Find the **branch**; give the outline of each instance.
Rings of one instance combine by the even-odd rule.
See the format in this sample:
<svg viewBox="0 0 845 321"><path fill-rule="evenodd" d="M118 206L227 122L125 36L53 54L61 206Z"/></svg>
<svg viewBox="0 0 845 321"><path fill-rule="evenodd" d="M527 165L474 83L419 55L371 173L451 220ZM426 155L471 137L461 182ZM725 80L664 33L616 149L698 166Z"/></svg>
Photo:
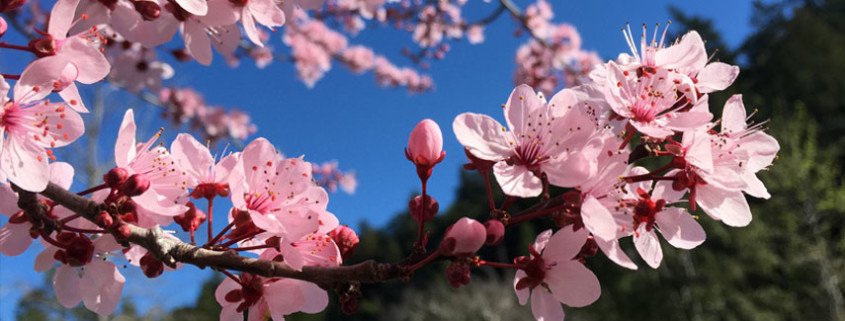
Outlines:
<svg viewBox="0 0 845 321"><path fill-rule="evenodd" d="M378 283L396 279L408 279L413 272L401 264L389 263L380 263L370 260L350 266L328 267L303 267L302 271L297 271L283 263L240 256L234 251L216 251L202 248L171 238L161 237L163 231L158 227L148 229L129 224L125 224L130 230L129 237L123 238L114 230L108 229L119 241L136 244L146 249L158 259L169 266L174 266L178 262L189 264L204 268L236 270L266 277L282 277L302 280L314 283L324 289L328 289L353 282L370 283ZM41 194L61 205L75 212L87 220L94 222L96 216L101 210L101 204L70 192L51 182ZM55 222L46 217L46 208L36 200L35 193L19 190L19 206L31 216L34 222Z"/></svg>

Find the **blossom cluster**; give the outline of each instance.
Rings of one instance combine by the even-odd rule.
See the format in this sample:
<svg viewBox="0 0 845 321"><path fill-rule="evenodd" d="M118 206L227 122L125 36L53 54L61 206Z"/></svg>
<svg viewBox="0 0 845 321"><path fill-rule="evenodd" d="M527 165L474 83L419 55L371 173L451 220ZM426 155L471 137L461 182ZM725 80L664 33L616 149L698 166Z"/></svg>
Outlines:
<svg viewBox="0 0 845 321"><path fill-rule="evenodd" d="M620 55L617 60L598 65L590 74L591 83L562 90L547 99L528 85L517 86L503 106L506 127L488 115L463 113L454 120L453 129L471 162L468 166L485 174L491 170L504 193L510 197L529 198L543 195L540 210L515 216L503 215L494 218L507 225L546 215L561 229L542 233L530 248L531 256L514 258L516 273L514 286L521 304L531 297L534 316L539 320L562 319L564 314L559 302L574 307L588 305L600 296L599 280L581 263L600 250L613 262L630 269L637 269L637 264L621 249L620 240L631 237L638 254L647 265L657 269L663 257L657 232L672 246L690 250L703 243L707 236L693 213L698 207L711 218L736 227L748 225L753 218L744 194L764 199L770 196L756 174L771 164L780 148L777 141L763 131L761 124L749 124L741 94L732 96L722 110L722 118L714 121L709 104L709 93L725 89L736 79L740 68L719 62L709 62L702 38L693 30L671 45L664 45L664 39L641 39L638 46L629 28L624 34L633 53ZM637 164L654 157L665 165L651 171ZM549 196L549 185L570 188L558 196ZM497 210L507 210L507 203Z"/></svg>

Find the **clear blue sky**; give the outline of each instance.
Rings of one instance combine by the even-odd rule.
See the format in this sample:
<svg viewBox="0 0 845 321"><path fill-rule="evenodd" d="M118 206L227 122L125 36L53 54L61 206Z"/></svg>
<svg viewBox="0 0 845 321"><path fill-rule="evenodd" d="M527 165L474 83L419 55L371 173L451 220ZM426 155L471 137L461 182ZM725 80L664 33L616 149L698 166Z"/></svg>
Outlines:
<svg viewBox="0 0 845 321"><path fill-rule="evenodd" d="M180 86L191 86L204 93L207 103L246 109L258 127L258 136L266 137L288 156L305 155L306 160L316 162L338 160L342 168L356 170L359 181L358 191L353 195L337 193L330 196L329 208L343 223L357 228L362 221L380 227L405 207L411 194L420 188L412 165L402 154L411 130L421 119L430 118L439 123L443 131L446 159L436 167L428 189L444 209L452 202L461 164L465 162L463 151L451 131L452 118L463 112L487 113L501 120L501 106L514 86L512 80L514 52L526 39L512 37L516 25L510 18L503 16L486 30L484 43L472 46L464 42L454 43L445 60L432 62L430 73L434 78L437 89L427 94L409 94L404 89L393 90L376 87L373 74L354 75L337 65L310 90L296 79L292 64L276 62L261 71L245 60L238 69L230 69L217 54L211 68L192 63L174 65L178 73L168 84ZM555 21L572 23L581 33L584 48L595 50L606 60L628 50L620 30L627 21L633 25L663 23L670 18L666 9L672 1L551 1L555 12ZM150 280L133 268L121 270L128 279L123 295L134 299L143 312L156 305L168 308L194 303L200 283L212 274L208 271L187 267L181 271ZM712 18L729 45L735 47L752 31L749 21L752 13L751 1L677 1L676 5L687 13ZM27 289L40 284L43 277L30 269L41 246L35 246L19 257L0 256L0 320L13 320L17 300ZM398 52L405 46L413 47L408 33L382 28L378 30L366 30L349 43L369 45L401 67L411 63ZM471 21L495 9L495 5L472 0L463 13ZM0 68L14 63L0 56ZM218 211L216 222L225 221L223 211ZM281 48L278 34L273 34L275 46ZM680 34L680 25L673 25L671 30ZM522 9L529 1L516 1ZM102 144L111 151L110 143Z"/></svg>

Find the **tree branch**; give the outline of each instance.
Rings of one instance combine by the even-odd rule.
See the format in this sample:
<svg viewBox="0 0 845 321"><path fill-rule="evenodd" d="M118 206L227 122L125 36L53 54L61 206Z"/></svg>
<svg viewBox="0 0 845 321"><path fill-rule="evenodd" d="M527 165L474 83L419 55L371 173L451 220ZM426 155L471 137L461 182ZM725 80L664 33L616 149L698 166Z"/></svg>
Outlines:
<svg viewBox="0 0 845 321"><path fill-rule="evenodd" d="M283 263L240 256L234 251L218 251L200 248L176 239L162 237L163 231L158 227L147 229L130 224L126 224L130 229L129 237L123 238L113 230L109 230L119 241L138 245L146 249L166 265L173 266L178 262L189 264L204 268L236 270L266 277L282 277L302 280L314 283L325 289L335 288L339 285L349 284L353 282L370 283L378 283L396 279L408 279L413 272L401 264L389 263L379 263L371 260L349 266L329 267L303 267L302 271L297 271ZM84 218L93 222L95 217L101 210L101 205L94 201L70 192L51 182L41 194L61 205L75 212ZM19 205L36 222L54 222L47 217L45 207L36 200L35 193L19 190Z"/></svg>

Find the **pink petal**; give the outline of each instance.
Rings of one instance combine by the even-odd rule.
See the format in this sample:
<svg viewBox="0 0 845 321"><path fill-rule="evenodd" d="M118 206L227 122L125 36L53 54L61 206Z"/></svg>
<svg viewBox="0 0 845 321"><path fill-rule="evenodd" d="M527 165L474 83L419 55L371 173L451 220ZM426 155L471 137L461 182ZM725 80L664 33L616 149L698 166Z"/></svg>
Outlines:
<svg viewBox="0 0 845 321"><path fill-rule="evenodd" d="M53 266L56 261L54 257L56 252L59 250L57 247L50 245L44 241L42 241L42 244L47 244L45 249L37 255L34 264L34 270L38 272L43 272L49 269Z"/></svg>
<svg viewBox="0 0 845 321"><path fill-rule="evenodd" d="M56 269L53 281L53 285L57 300L63 307L70 308L75 306L83 299L80 290L81 279L78 271L74 268L66 265L62 265Z"/></svg>
<svg viewBox="0 0 845 321"><path fill-rule="evenodd" d="M513 152L511 147L508 144L508 139L506 135L506 129L498 122L492 118L486 115L470 113L463 113L455 118L453 125L453 130L459 142L475 156L482 159L493 161L498 161L510 157Z"/></svg>
<svg viewBox="0 0 845 321"><path fill-rule="evenodd" d="M3 150L0 154L0 171L2 171L7 175L7 179L21 188L28 191L37 192L43 191L46 187L49 179L49 165L47 161L47 156L43 148L37 145L34 140L24 138L13 135L6 135Z"/></svg>
<svg viewBox="0 0 845 321"><path fill-rule="evenodd" d="M582 202L581 211L582 220L587 230L597 237L606 240L610 240L616 238L616 233L619 228L609 210L600 203L596 198L588 194Z"/></svg>
<svg viewBox="0 0 845 321"><path fill-rule="evenodd" d="M121 297L123 287L125 283L125 278L118 270L114 264L100 259L95 259L86 265L80 288L83 302L88 309L100 315L108 315L114 312Z"/></svg>
<svg viewBox="0 0 845 321"><path fill-rule="evenodd" d="M747 226L752 220L750 209L744 196L741 191L731 191L725 190L709 185L696 185L697 191L696 202L707 214L717 220L722 220L727 226L740 227Z"/></svg>
<svg viewBox="0 0 845 321"><path fill-rule="evenodd" d="M594 273L578 261L558 262L558 264L546 272L546 276L544 280L551 290L551 294L559 301L571 307L582 307L590 304L596 301L599 297L601 293L601 288L598 280Z"/></svg>
<svg viewBox="0 0 845 321"><path fill-rule="evenodd" d="M41 147L42 153L44 148L52 148L65 146L75 141L84 133L85 127L82 117L75 111L66 109L65 104L58 103L44 104L42 103L26 109L26 113L44 122L43 127L38 127L28 130L28 136L33 137L37 135L41 137L33 142Z"/></svg>
<svg viewBox="0 0 845 321"><path fill-rule="evenodd" d="M210 65L212 58L211 45L210 40L206 32L204 27L200 24L191 20L187 20L182 24L181 31L187 51L198 62L203 65Z"/></svg>
<svg viewBox="0 0 845 321"><path fill-rule="evenodd" d="M533 244L532 245L537 252L543 252L553 234L553 230L549 229L542 232L537 235Z"/></svg>
<svg viewBox="0 0 845 321"><path fill-rule="evenodd" d="M251 41L256 45L260 47L264 46L260 39L252 14L248 10L244 10L244 11L241 15L241 24L247 37Z"/></svg>
<svg viewBox="0 0 845 321"><path fill-rule="evenodd" d="M541 321L564 320L564 312L560 302L555 299L545 288L538 287L533 290L531 301L532 313L536 320Z"/></svg>
<svg viewBox="0 0 845 321"><path fill-rule="evenodd" d="M573 153L568 155L563 155L550 161L542 166L542 170L546 173L550 183L553 185L561 187L574 187L582 184L596 172L596 164L585 157L584 153Z"/></svg>
<svg viewBox="0 0 845 321"><path fill-rule="evenodd" d="M79 93L77 86L73 83L71 83L61 91L57 94L74 110L81 113L85 113L89 112L86 107ZM74 102L73 104L70 102Z"/></svg>
<svg viewBox="0 0 845 321"><path fill-rule="evenodd" d="M207 0L208 10L206 15L201 17L197 17L203 24L210 26L228 26L236 23L240 17L240 10L233 10L231 3L227 0Z"/></svg>
<svg viewBox="0 0 845 321"><path fill-rule="evenodd" d="M544 260L548 264L554 264L554 262L567 262L572 260L580 251L585 242L587 241L588 233L585 228L574 232L571 227L564 227L553 234L546 245L542 255Z"/></svg>
<svg viewBox="0 0 845 321"><path fill-rule="evenodd" d="M104 234L99 237L92 242L97 253L106 253L115 251L122 250L124 247L118 243L115 239L113 235L109 234Z"/></svg>
<svg viewBox="0 0 845 321"><path fill-rule="evenodd" d="M765 168L772 164L780 148L779 144L776 139L762 131L758 131L745 137L740 141L742 150L748 151L750 157L745 165L743 165L748 171L756 172Z"/></svg>
<svg viewBox="0 0 845 321"><path fill-rule="evenodd" d="M682 144L686 149L684 156L684 158L688 163L697 167L705 172L712 172L714 168L713 163L713 158L711 146L710 137L708 133L702 129L684 132L682 140Z"/></svg>
<svg viewBox="0 0 845 321"><path fill-rule="evenodd" d="M171 154L173 158L180 166L184 170L194 179L198 182L207 182L206 180L210 174L209 172L214 164L214 160L207 147L201 144L192 136L181 132L173 142L171 146ZM196 187L195 183L187 185L191 188Z"/></svg>
<svg viewBox="0 0 845 321"><path fill-rule="evenodd" d="M125 114L120 127L115 145L115 159L117 167L126 167L136 154L136 138L135 140L136 127L134 119L134 113L132 109L128 109Z"/></svg>
<svg viewBox="0 0 845 321"><path fill-rule="evenodd" d="M313 283L301 281L297 281L301 289L302 294L306 299L301 309L302 312L313 314L321 312L327 307L329 299L327 292Z"/></svg>
<svg viewBox="0 0 845 321"><path fill-rule="evenodd" d="M646 231L645 225L641 225L640 227L634 235L634 243L637 250L643 260L652 268L657 268L662 261L663 255L659 240L654 232L655 231Z"/></svg>
<svg viewBox="0 0 845 321"><path fill-rule="evenodd" d="M690 111L688 112L682 112L672 113L666 116L668 118L667 127L676 131L684 131L693 130L709 123L713 116L710 112L698 112Z"/></svg>
<svg viewBox="0 0 845 321"><path fill-rule="evenodd" d="M298 6L304 10L316 10L321 8L325 2L325 0L300 0L296 2Z"/></svg>
<svg viewBox="0 0 845 321"><path fill-rule="evenodd" d="M18 195L11 188L9 184L0 185L0 214L7 216L11 216L15 214L20 210L17 205Z"/></svg>
<svg viewBox="0 0 845 321"><path fill-rule="evenodd" d="M542 192L542 184L541 180L523 166L509 165L503 162L499 162L494 165L494 172L496 180L506 195L525 198L536 197Z"/></svg>
<svg viewBox="0 0 845 321"><path fill-rule="evenodd" d="M30 235L30 229L32 228L32 224L28 222L18 224L8 223L0 228L0 254L8 256L16 256L21 254L26 251L26 250L32 242L32 239Z"/></svg>
<svg viewBox="0 0 845 321"><path fill-rule="evenodd" d="M68 56L62 55L55 55L37 59L30 63L21 74L20 80L15 84L14 91L14 95L18 103L26 103L32 101L39 100L49 95L53 87L53 83L60 79L62 72L70 61ZM39 87L39 91L33 92L34 87Z"/></svg>
<svg viewBox="0 0 845 321"><path fill-rule="evenodd" d="M721 126L722 126L721 132L730 134L733 133L741 133L745 131L746 127L746 111L742 99L742 95L738 94L730 97L725 104L723 109Z"/></svg>
<svg viewBox="0 0 845 321"><path fill-rule="evenodd" d="M281 9L271 1L267 0L252 0L248 3L247 10L254 16L254 20L263 25L270 28L282 26L285 22L286 18Z"/></svg>
<svg viewBox="0 0 845 321"><path fill-rule="evenodd" d="M656 216L656 222L661 233L666 240L674 247L684 249L691 249L696 247L705 241L706 237L706 233L694 217L684 209L680 208L667 208L660 212Z"/></svg>
<svg viewBox="0 0 845 321"><path fill-rule="evenodd" d="M740 72L740 68L737 66L730 65L720 62L714 62L705 66L696 77L698 81L697 86L700 92L705 93L724 90L734 82Z"/></svg>
<svg viewBox="0 0 845 321"><path fill-rule="evenodd" d="M79 0L58 0L51 10L50 18L48 28L48 33L58 39L65 39L72 23L75 15L76 8L79 4Z"/></svg>
<svg viewBox="0 0 845 321"><path fill-rule="evenodd" d="M235 23L230 25L216 27L218 35L212 39L212 45L218 53L226 57L231 56L238 47L242 38L241 37L240 30Z"/></svg>
<svg viewBox="0 0 845 321"><path fill-rule="evenodd" d="M655 56L655 64L661 68L670 69L679 69L683 72L696 71L701 70L705 65L708 59L703 41L700 36L696 31L692 31L683 36L679 43L664 49L658 50Z"/></svg>
<svg viewBox="0 0 845 321"><path fill-rule="evenodd" d="M751 196L759 198L768 199L771 197L765 186L761 180L757 178L756 174L747 171L742 173L742 177L745 182L747 186L742 190L746 193Z"/></svg>
<svg viewBox="0 0 845 321"><path fill-rule="evenodd" d="M188 12L195 15L201 16L205 16L208 11L208 6L205 0L176 0L177 4Z"/></svg>
<svg viewBox="0 0 845 321"><path fill-rule="evenodd" d="M82 83L88 84L92 84L101 80L108 75L111 68L110 64L103 54L96 48L92 46L86 41L78 37L74 37L67 40L61 47L60 54L68 57L70 62L78 68L79 74L76 80Z"/></svg>
<svg viewBox="0 0 845 321"><path fill-rule="evenodd" d="M654 121L650 122L645 122L634 120L629 120L629 123L638 131L643 134L655 138L664 138L673 135L674 133L673 131L661 125Z"/></svg>
<svg viewBox="0 0 845 321"><path fill-rule="evenodd" d="M270 310L271 316L274 320L284 320L284 316L300 311L306 300L298 283L291 279L281 279L265 286L264 291L264 299L266 300Z"/></svg>
<svg viewBox="0 0 845 321"><path fill-rule="evenodd" d="M538 96L534 89L526 85L520 85L513 90L505 106L505 116L508 126L517 136L528 131L527 123L531 122L531 117L541 112L546 107L544 102Z"/></svg>
<svg viewBox="0 0 845 321"><path fill-rule="evenodd" d="M655 199L661 199L665 200L668 204L674 203L678 201L683 197L687 190L677 191L672 187L672 181L661 180L656 183L654 188L652 192L652 197ZM669 172L664 176L672 176L679 171L677 169Z"/></svg>
<svg viewBox="0 0 845 321"><path fill-rule="evenodd" d="M638 268L636 264L631 260L620 246L618 239L615 239L607 241L597 238L595 240L602 251L610 260L619 265L626 268L633 270L637 270Z"/></svg>
<svg viewBox="0 0 845 321"><path fill-rule="evenodd" d="M514 289L518 298L519 305L525 305L527 302L530 295L530 289L527 287L521 289L517 289L516 286L520 280L527 276L527 275L523 270L517 269L514 279L513 286L514 284Z"/></svg>

